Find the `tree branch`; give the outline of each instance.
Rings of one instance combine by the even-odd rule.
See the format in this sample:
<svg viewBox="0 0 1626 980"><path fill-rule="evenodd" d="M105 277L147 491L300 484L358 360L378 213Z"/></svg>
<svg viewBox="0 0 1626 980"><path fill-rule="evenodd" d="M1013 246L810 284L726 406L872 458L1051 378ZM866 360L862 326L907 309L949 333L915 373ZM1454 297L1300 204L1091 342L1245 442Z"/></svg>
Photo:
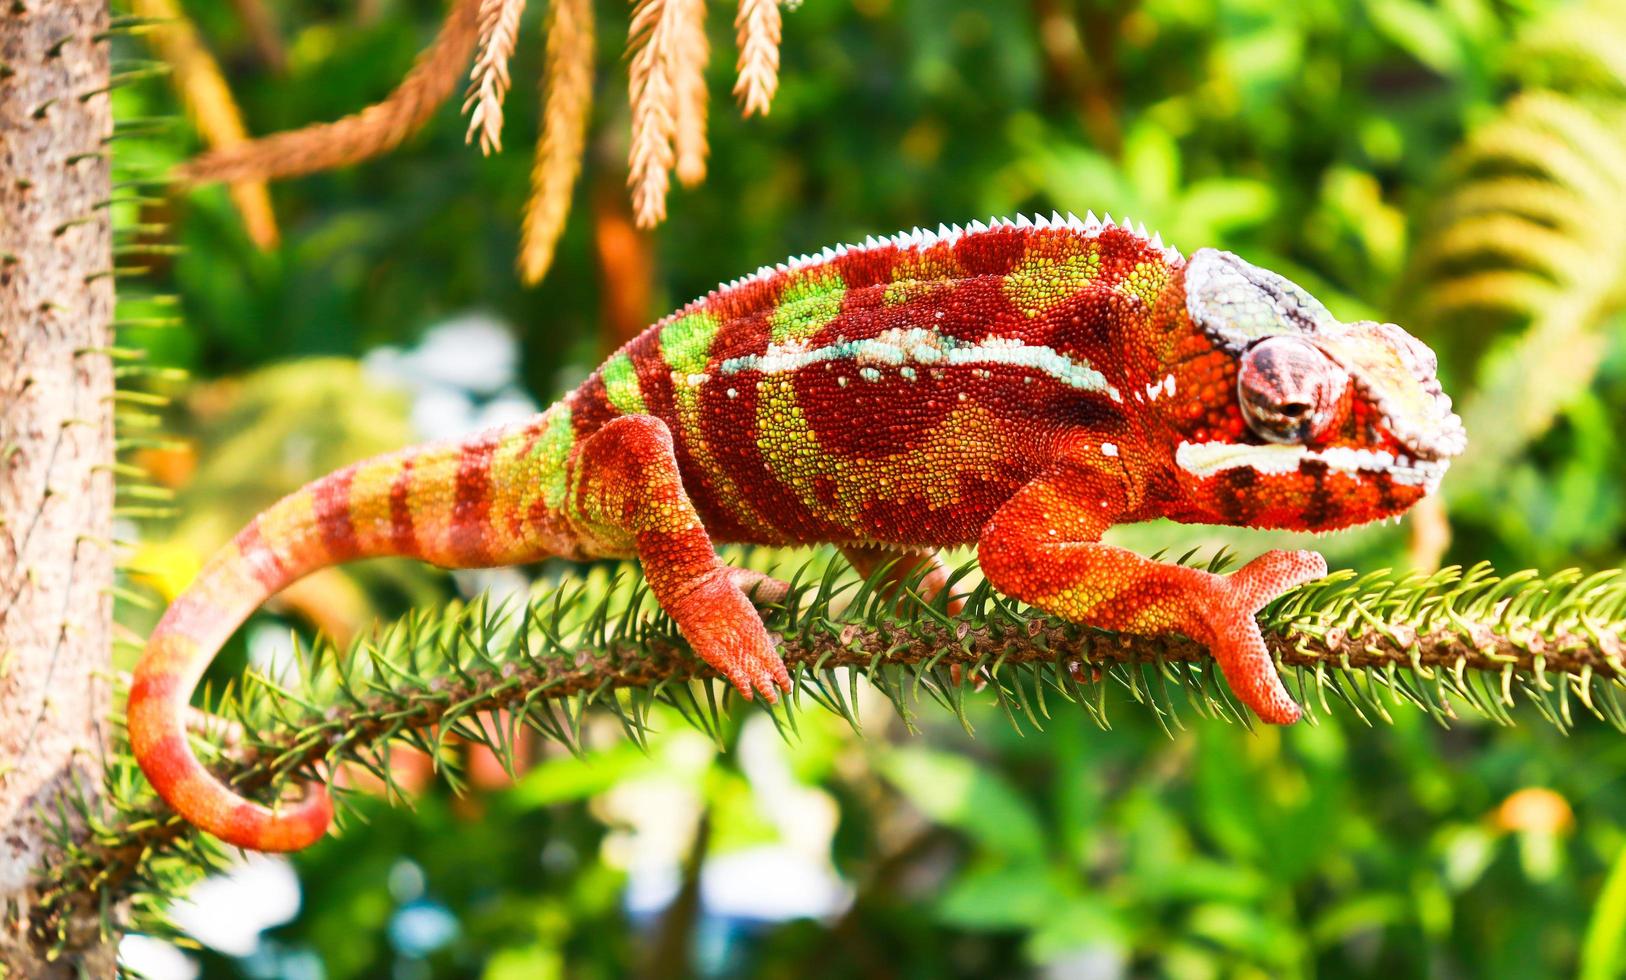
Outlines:
<svg viewBox="0 0 1626 980"><path fill-rule="evenodd" d="M241 722L243 734L234 746L207 745L246 794L265 794L346 763L363 765L393 787L385 756L390 742L405 740L432 753L452 733L506 752L514 741L472 721L479 714L503 709L550 738L578 746L583 714L596 705L617 715L630 737L643 742L649 708L663 702L710 734L734 694L688 650L637 578L599 572L568 580L515 612L488 608L484 602L411 616L358 643L344 657L325 647L306 663L304 688L294 693L252 677L217 710ZM1559 727L1572 726L1581 709L1626 731L1626 577L1618 573L1496 576L1483 566L1409 577L1340 573L1279 599L1260 615L1269 647L1311 714L1338 700L1363 718L1390 718L1390 708L1411 702L1445 724L1466 708L1506 723L1521 700ZM1050 697L1073 701L1104 724L1107 687L1121 685L1167 724L1178 717L1176 692L1199 716L1241 717L1202 646L1183 638L1118 635L1067 623L1003 599L982 582L966 594L966 611L954 619L906 588L901 599L888 599L832 561L788 601L765 614L798 688L774 716L799 708L805 698L858 724L849 694L859 673L887 695L908 723L923 692L969 725L964 708L977 697L999 704L1014 723L1040 726ZM159 892L183 886L214 854L188 826L154 799L128 763L107 793L118 812L70 842L70 858L49 871L53 902L96 901L99 893ZM992 678L985 692L954 682L953 676Z"/></svg>

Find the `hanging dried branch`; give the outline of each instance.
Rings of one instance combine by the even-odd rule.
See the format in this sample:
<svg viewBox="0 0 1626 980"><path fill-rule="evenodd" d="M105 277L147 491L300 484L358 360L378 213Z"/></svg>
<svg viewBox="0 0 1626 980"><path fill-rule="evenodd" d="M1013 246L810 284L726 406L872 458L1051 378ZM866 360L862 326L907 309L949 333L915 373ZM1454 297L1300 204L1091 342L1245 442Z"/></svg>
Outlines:
<svg viewBox="0 0 1626 980"><path fill-rule="evenodd" d="M248 135L238 107L215 59L202 43L195 28L173 0L131 0L131 14L151 22L141 36L171 69L171 80L200 135L211 148L229 148L248 142ZM243 220L248 237L261 249L275 248L280 238L266 183L258 180L241 180L231 183L228 194Z"/></svg>
<svg viewBox="0 0 1626 980"><path fill-rule="evenodd" d="M670 173L675 163L674 141L676 134L679 89L674 74L685 33L684 16L688 9L686 0L638 0L629 27L629 99L632 115L632 128L628 182L639 227L653 227L665 218Z"/></svg>
<svg viewBox="0 0 1626 980"><path fill-rule="evenodd" d="M470 115L466 142L473 142L478 135L482 153L488 155L501 150L501 130L503 122L503 102L511 84L508 62L514 51L525 0L480 0L478 55L470 75L470 83L462 110Z"/></svg>
<svg viewBox="0 0 1626 980"><path fill-rule="evenodd" d="M178 168L176 177L193 183L257 178L278 179L354 164L395 147L423 125L451 93L474 48L478 34L478 16L482 0L456 0L434 42L396 90L379 103L338 121L313 125L207 153Z"/></svg>
<svg viewBox="0 0 1626 980"><path fill-rule="evenodd" d="M568 213L573 187L580 173L592 100L594 38L592 0L552 0L547 17L544 80L545 95L541 131L531 177L531 192L524 214L518 267L523 282L529 285L539 282L551 265Z"/></svg>
<svg viewBox="0 0 1626 980"><path fill-rule="evenodd" d="M735 22L738 49L737 78L733 91L742 108L742 116L767 115L777 89L782 31L781 13L778 0L740 0Z"/></svg>
<svg viewBox="0 0 1626 980"><path fill-rule="evenodd" d="M484 154L500 151L505 99L512 82L508 64L514 51L525 0L455 0L436 39L398 87L382 101L344 119L247 141L239 119L236 136L211 139L216 148L176 168L173 177L185 183L279 179L350 165L391 150L424 125L451 92L464 65L477 50L463 107L469 118L466 142L478 140ZM664 220L672 173L687 187L706 177L708 92L703 74L710 54L705 28L705 0L637 0L629 28L629 95L632 123L628 181L637 226L648 229ZM590 114L594 39L591 6L586 0L560 0L549 5L543 122L524 219L518 269L527 285L539 281L551 264L581 166ZM766 114L777 87L782 23L778 0L741 0L735 22L740 51L736 92L745 115ZM256 218L252 186L239 184L232 190L257 242L274 240L275 228ZM216 73L217 96L231 97ZM174 0L143 0L151 5L172 6Z"/></svg>
<svg viewBox="0 0 1626 980"><path fill-rule="evenodd" d="M680 182L686 187L694 187L706 179L708 150L706 133L708 92L703 71L709 58L709 45L705 32L705 0L681 0L686 9L681 19L682 36L675 53L677 60L673 74L676 88L675 171Z"/></svg>

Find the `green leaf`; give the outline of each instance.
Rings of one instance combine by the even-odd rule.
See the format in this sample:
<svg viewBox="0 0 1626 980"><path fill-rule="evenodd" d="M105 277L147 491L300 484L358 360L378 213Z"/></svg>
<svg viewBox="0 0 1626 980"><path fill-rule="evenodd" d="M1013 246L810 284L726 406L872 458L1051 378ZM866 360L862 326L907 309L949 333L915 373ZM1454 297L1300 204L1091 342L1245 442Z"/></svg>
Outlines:
<svg viewBox="0 0 1626 980"><path fill-rule="evenodd" d="M602 751L587 753L581 756L565 755L550 759L535 766L517 781L504 795L506 804L523 809L547 806L590 797L606 790L620 781L640 772L659 768L660 764L646 755L629 741Z"/></svg>
<svg viewBox="0 0 1626 980"><path fill-rule="evenodd" d="M875 759L880 771L907 799L936 822L963 832L992 853L1002 853L1017 858L1039 858L1045 853L1045 836L1038 819L1026 800L993 771L965 756L923 748L902 748L879 753Z"/></svg>
<svg viewBox="0 0 1626 980"><path fill-rule="evenodd" d="M1601 890L1587 930L1581 952L1579 976L1583 980L1612 980L1626 974L1626 955L1622 952L1626 944L1626 846L1622 846L1616 856L1615 862Z"/></svg>
<svg viewBox="0 0 1626 980"><path fill-rule="evenodd" d="M1376 26L1384 36L1428 67L1443 75L1457 74L1461 69L1463 52L1445 13L1434 7L1412 0L1368 0L1367 9Z"/></svg>
<svg viewBox="0 0 1626 980"><path fill-rule="evenodd" d="M563 975L563 961L559 952L538 945L504 949L498 951L489 958L481 975L482 980L545 980Z"/></svg>
<svg viewBox="0 0 1626 980"><path fill-rule="evenodd" d="M936 905L936 915L946 924L971 931L1035 928L1053 916L1057 908L1071 898L1063 883L1044 864L1023 863L981 871L970 871L956 878Z"/></svg>
<svg viewBox="0 0 1626 980"><path fill-rule="evenodd" d="M1038 963L1046 963L1065 958L1070 959L1075 957L1123 959L1129 942L1129 930L1119 914L1102 899L1091 897L1076 897L1050 910L1040 927L1029 937L1025 950L1029 958Z"/></svg>

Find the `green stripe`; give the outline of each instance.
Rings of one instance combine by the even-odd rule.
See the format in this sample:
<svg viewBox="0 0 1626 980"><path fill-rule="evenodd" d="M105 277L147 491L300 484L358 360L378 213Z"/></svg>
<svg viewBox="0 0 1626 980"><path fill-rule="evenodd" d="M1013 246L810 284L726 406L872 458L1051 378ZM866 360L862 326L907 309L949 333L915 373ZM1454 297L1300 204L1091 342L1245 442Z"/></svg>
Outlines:
<svg viewBox="0 0 1626 980"><path fill-rule="evenodd" d="M771 339L776 343L814 335L836 318L840 312L845 292L845 284L839 275L830 269L811 268L804 271L783 290L779 303L770 315Z"/></svg>
<svg viewBox="0 0 1626 980"><path fill-rule="evenodd" d="M540 463L538 479L543 489L544 501L550 510L558 511L565 498L567 489L567 464L574 441L574 433L570 409L564 405L557 405L549 411L546 427L538 440L534 451Z"/></svg>
<svg viewBox="0 0 1626 980"><path fill-rule="evenodd" d="M601 374L607 398L611 405L624 414L648 414L647 406L642 396L635 368L630 357L624 353L617 353L603 366Z"/></svg>
<svg viewBox="0 0 1626 980"><path fill-rule="evenodd" d="M673 371L686 375L704 374L709 361L711 347L720 326L718 318L712 313L698 312L680 317L663 328L659 336L661 354L666 363Z"/></svg>

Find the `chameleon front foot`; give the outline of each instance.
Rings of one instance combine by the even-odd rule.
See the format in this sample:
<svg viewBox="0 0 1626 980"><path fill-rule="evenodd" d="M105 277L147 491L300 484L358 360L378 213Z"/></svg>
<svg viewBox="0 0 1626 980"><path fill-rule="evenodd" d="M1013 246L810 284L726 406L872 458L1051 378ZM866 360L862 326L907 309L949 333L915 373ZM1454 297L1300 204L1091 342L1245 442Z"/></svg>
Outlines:
<svg viewBox="0 0 1626 980"><path fill-rule="evenodd" d="M1326 559L1313 551L1275 551L1263 554L1229 576L1207 576L1207 593L1197 605L1196 620L1182 630L1207 644L1233 693L1265 722L1273 724L1290 724L1298 720L1302 712L1282 683L1263 638L1256 617L1259 610L1283 592L1327 575Z"/></svg>

